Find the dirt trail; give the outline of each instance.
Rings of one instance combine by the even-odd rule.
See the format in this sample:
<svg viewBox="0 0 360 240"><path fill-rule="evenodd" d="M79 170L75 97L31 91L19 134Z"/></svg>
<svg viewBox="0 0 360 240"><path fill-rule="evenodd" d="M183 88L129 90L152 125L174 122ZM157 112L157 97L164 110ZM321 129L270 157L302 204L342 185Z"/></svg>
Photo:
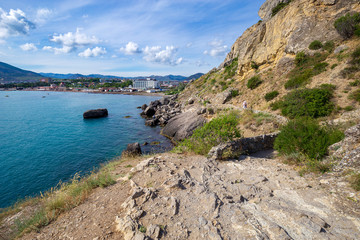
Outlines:
<svg viewBox="0 0 360 240"><path fill-rule="evenodd" d="M126 176L110 187L96 191L85 203L59 218L56 222L42 229L40 233L31 233L22 239L194 239L360 239L360 209L358 204L331 192L331 186L321 184L318 178L302 177L290 166L282 164L278 160L261 158L270 154L266 153L236 161L216 162L201 156L179 155L166 153L157 155L141 162ZM132 180L126 180L130 175Z"/></svg>

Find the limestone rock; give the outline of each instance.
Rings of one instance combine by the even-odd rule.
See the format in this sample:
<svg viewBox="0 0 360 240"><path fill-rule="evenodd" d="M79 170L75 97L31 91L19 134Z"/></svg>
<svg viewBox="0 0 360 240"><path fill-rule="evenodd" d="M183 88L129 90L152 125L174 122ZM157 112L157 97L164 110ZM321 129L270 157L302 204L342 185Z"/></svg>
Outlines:
<svg viewBox="0 0 360 240"><path fill-rule="evenodd" d="M106 109L96 109L92 110L89 110L83 113L83 118L85 119L96 118L100 118L108 116L108 110Z"/></svg>
<svg viewBox="0 0 360 240"><path fill-rule="evenodd" d="M262 20L266 21L267 20L271 18L272 13L272 9L278 5L280 3L286 3L290 1L291 0L268 0L263 3L263 4L260 8L258 12L258 14Z"/></svg>
<svg viewBox="0 0 360 240"><path fill-rule="evenodd" d="M230 100L232 98L231 89L227 90L217 94L213 100L212 102L216 104L224 104Z"/></svg>
<svg viewBox="0 0 360 240"><path fill-rule="evenodd" d="M179 141L184 139L192 135L193 131L204 124L206 120L195 112L185 112L171 119L163 129L162 128L161 134L167 137L168 137L174 141Z"/></svg>

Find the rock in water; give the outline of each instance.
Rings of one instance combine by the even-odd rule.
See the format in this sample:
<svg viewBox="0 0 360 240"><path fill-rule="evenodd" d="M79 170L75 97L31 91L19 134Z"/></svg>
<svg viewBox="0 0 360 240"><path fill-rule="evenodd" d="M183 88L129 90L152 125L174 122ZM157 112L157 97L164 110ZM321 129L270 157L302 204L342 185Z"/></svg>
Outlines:
<svg viewBox="0 0 360 240"><path fill-rule="evenodd" d="M123 156L138 156L142 154L141 148L139 143L137 141L136 143L132 143L127 145L127 147L122 153Z"/></svg>
<svg viewBox="0 0 360 240"><path fill-rule="evenodd" d="M84 119L95 118L99 118L108 116L108 110L106 109L96 109L92 110L89 110L83 113L83 117Z"/></svg>

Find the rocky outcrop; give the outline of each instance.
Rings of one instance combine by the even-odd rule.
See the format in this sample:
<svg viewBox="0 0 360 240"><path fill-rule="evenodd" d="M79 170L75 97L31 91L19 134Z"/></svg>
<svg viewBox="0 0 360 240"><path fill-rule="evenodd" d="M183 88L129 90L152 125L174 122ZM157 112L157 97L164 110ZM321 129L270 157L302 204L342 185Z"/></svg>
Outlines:
<svg viewBox="0 0 360 240"><path fill-rule="evenodd" d="M83 118L85 119L96 118L100 118L108 116L108 110L106 109L97 109L93 110L89 110L83 113Z"/></svg>
<svg viewBox="0 0 360 240"><path fill-rule="evenodd" d="M238 57L238 72L240 76L245 76L251 69L251 62L255 62L260 67L278 63L281 58L286 57L294 58L294 54L300 51L308 51L308 47L311 42L315 40L319 40L323 42L333 40L341 40L342 38L337 32L333 25L335 19L351 11L360 11L360 4L358 0L293 0L284 8L271 18L272 8L280 2L287 2L284 0L267 0L260 9L259 14L264 20L256 24L245 31L242 36L237 39L226 58L219 68L223 68L227 63L231 62L234 58Z"/></svg>
<svg viewBox="0 0 360 240"><path fill-rule="evenodd" d="M181 105L176 102L177 96L178 95L173 95L175 96L168 96L161 99L150 102L149 106L148 107L145 103L142 107L143 111L140 115L146 118L147 118L145 124L149 126L155 126L159 125L163 126L167 124L170 119L176 116L181 113Z"/></svg>
<svg viewBox="0 0 360 240"><path fill-rule="evenodd" d="M122 152L122 156L132 156L132 157L141 155L142 153L142 151L139 143L137 142L135 143L128 144L126 149Z"/></svg>
<svg viewBox="0 0 360 240"><path fill-rule="evenodd" d="M324 190L314 182L310 182L298 174L290 167L273 160L249 157L241 161L222 162L210 160L199 156L191 156L187 161L176 156L157 156L144 160L131 170L131 188L128 197L122 205L122 209L115 218L116 231L122 233L125 240L140 239L274 239L360 239L359 214L355 209L344 210L344 202L340 201L329 192ZM154 185L150 188L146 181L151 181Z"/></svg>
<svg viewBox="0 0 360 240"><path fill-rule="evenodd" d="M197 128L201 126L206 122L205 118L204 118L196 112L189 112L191 111L183 113L171 119L162 130L161 134L169 138L174 142L177 142L182 140L192 135L193 131Z"/></svg>
<svg viewBox="0 0 360 240"><path fill-rule="evenodd" d="M238 158L241 154L248 154L255 153L261 151L272 149L276 137L277 137L278 133L274 133L270 134L264 135L248 138L243 138L229 142L221 144L212 148L209 152L208 157L214 160L222 160Z"/></svg>
<svg viewBox="0 0 360 240"><path fill-rule="evenodd" d="M340 159L337 165L333 167L337 171L342 171L345 169L359 170L360 166L360 123L350 128L345 131L345 138L341 141L332 145L329 148L331 156L335 157L336 159Z"/></svg>
<svg viewBox="0 0 360 240"><path fill-rule="evenodd" d="M225 91L224 91L217 94L212 101L212 103L219 104L224 104L229 101L232 97L232 90L234 89L230 89Z"/></svg>

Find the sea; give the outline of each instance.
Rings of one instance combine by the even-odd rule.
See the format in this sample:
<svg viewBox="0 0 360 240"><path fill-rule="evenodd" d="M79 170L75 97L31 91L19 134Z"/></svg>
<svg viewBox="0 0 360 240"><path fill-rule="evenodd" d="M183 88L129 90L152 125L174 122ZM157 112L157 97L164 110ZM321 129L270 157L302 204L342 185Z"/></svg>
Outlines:
<svg viewBox="0 0 360 240"><path fill-rule="evenodd" d="M35 196L55 186L60 182L66 182L77 173L81 175L87 174L97 168L102 164L120 155L129 143L137 142L142 143L160 142L159 145L148 145L142 147L145 153L162 152L172 147L170 141L160 135L160 128L144 126L145 120L139 115L142 110L136 108L148 102L161 98L157 96L149 96L110 94L73 93L69 92L14 91L0 91L0 208L6 207L25 197ZM88 109L107 108L109 113L108 117L96 119L83 119L82 114Z"/></svg>

